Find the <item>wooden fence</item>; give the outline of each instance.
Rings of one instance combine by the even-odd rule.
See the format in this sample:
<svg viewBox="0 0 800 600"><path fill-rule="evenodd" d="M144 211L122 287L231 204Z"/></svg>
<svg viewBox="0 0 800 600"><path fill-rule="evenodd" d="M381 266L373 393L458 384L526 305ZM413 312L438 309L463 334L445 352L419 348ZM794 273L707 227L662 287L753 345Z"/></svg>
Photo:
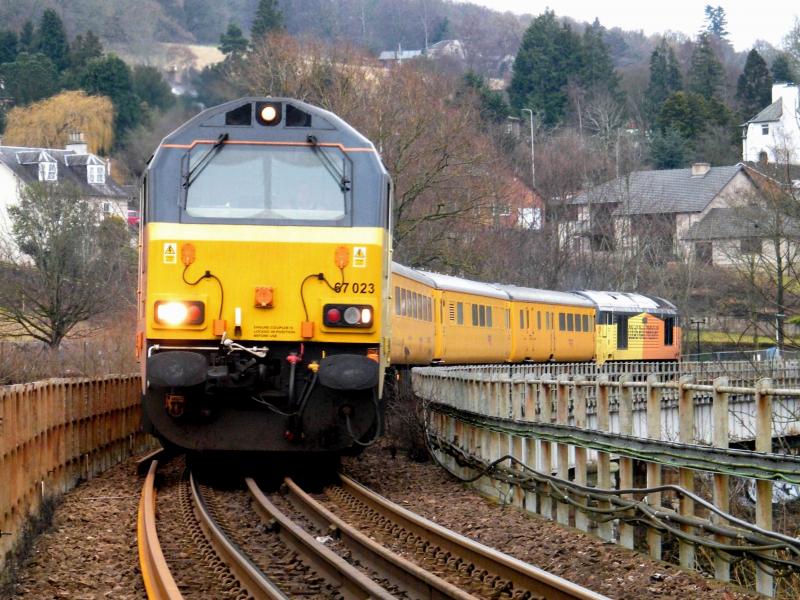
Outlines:
<svg viewBox="0 0 800 600"><path fill-rule="evenodd" d="M145 450L153 441L140 431L140 378L132 376L110 376L94 379L57 379L0 387L0 572L8 550L15 546L28 519L38 512L43 499L62 494L76 485L80 480L90 478L135 453Z"/></svg>
<svg viewBox="0 0 800 600"><path fill-rule="evenodd" d="M654 374L642 380L623 373L613 382L606 373L595 378L525 374L502 367L429 367L413 369L414 392L425 402L429 442L441 463L457 476L528 510L633 549L635 527L643 526L644 548L655 558L662 558L664 539L677 541L679 563L686 568L700 568L722 580L730 580L732 562L744 559L752 561L756 590L767 595L775 594L775 573L800 571L800 539L773 531L773 484L800 484L800 457L774 452L773 399L800 396L800 389L778 389L766 378L749 387L734 387L723 376L708 384L696 384L690 375L669 382ZM751 395L755 415L755 450L729 448L729 396ZM734 480L753 483L753 522L731 515L731 491ZM695 407L711 399L712 444L697 444ZM677 397L677 440L663 436L662 408ZM646 410L645 431L633 432L634 403ZM587 400L591 391L595 419L592 427L587 421ZM702 546L712 558L702 566L696 551Z"/></svg>

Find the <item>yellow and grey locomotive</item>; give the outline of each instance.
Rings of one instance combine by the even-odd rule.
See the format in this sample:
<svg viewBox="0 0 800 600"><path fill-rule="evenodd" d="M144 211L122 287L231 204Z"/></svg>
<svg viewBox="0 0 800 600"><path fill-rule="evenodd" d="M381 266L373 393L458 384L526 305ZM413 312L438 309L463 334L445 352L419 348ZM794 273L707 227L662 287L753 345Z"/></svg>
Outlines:
<svg viewBox="0 0 800 600"><path fill-rule="evenodd" d="M369 443L382 433L383 409L380 393L387 350L387 317L384 313L389 272L391 181L372 143L333 113L293 99L245 98L201 112L162 141L149 164L142 187L138 348L142 356L143 410L146 428L171 446L197 451L343 452Z"/></svg>

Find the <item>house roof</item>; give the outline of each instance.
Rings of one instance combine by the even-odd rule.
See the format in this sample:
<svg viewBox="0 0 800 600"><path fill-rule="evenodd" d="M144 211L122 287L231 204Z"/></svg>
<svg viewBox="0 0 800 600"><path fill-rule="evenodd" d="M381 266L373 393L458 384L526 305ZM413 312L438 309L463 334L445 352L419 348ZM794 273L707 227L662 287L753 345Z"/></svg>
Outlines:
<svg viewBox="0 0 800 600"><path fill-rule="evenodd" d="M740 163L732 166L712 167L704 175L692 176L692 168L651 171L639 171L631 173L628 177L622 177L605 183L579 195L571 200L570 204L591 204L612 203L620 205L614 210L614 215L635 214L654 214L700 212L707 206L743 167Z"/></svg>
<svg viewBox="0 0 800 600"><path fill-rule="evenodd" d="M415 58L420 56L423 54L422 50L393 50L389 51L382 51L379 56L379 61L390 60L405 60Z"/></svg>
<svg viewBox="0 0 800 600"><path fill-rule="evenodd" d="M57 162L58 181L70 183L78 187L86 197L122 199L128 198L129 194L107 173L104 184L88 183L88 165L106 165L101 159L92 154L78 154L71 150L5 146L0 146L0 161L25 183L39 182L39 162Z"/></svg>
<svg viewBox="0 0 800 600"><path fill-rule="evenodd" d="M782 116L782 101L780 98L761 111L754 117L744 124L754 123L779 121Z"/></svg>
<svg viewBox="0 0 800 600"><path fill-rule="evenodd" d="M699 221L693 224L681 238L688 241L704 241L749 238L769 237L773 231L770 215L766 210L751 206L713 208ZM790 222L784 214L781 224L782 236L800 236L800 224Z"/></svg>

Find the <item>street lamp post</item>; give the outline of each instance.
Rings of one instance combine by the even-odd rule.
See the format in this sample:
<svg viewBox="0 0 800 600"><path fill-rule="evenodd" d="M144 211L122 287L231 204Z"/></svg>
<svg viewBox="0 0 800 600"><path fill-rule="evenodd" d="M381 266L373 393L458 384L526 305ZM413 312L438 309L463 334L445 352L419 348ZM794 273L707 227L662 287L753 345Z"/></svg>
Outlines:
<svg viewBox="0 0 800 600"><path fill-rule="evenodd" d="M697 360L700 360L701 347L700 342L700 325L705 323L705 319L691 319L689 324L696 326L696 353L698 357Z"/></svg>
<svg viewBox="0 0 800 600"><path fill-rule="evenodd" d="M531 150L531 157L532 179L532 187L535 187L535 158L534 137L533 114L532 109L527 108L522 109L523 114L525 112L529 113L530 121L530 128Z"/></svg>

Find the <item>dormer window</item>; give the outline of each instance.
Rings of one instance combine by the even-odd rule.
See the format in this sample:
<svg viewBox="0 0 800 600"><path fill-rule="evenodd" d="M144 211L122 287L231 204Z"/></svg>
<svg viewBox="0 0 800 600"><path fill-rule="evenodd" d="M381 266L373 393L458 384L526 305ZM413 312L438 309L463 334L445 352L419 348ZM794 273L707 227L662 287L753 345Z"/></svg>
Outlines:
<svg viewBox="0 0 800 600"><path fill-rule="evenodd" d="M104 165L87 165L87 180L89 184L105 184L105 180L106 172Z"/></svg>
<svg viewBox="0 0 800 600"><path fill-rule="evenodd" d="M55 162L39 162L39 166L38 177L39 181L57 181L58 174L57 163Z"/></svg>

